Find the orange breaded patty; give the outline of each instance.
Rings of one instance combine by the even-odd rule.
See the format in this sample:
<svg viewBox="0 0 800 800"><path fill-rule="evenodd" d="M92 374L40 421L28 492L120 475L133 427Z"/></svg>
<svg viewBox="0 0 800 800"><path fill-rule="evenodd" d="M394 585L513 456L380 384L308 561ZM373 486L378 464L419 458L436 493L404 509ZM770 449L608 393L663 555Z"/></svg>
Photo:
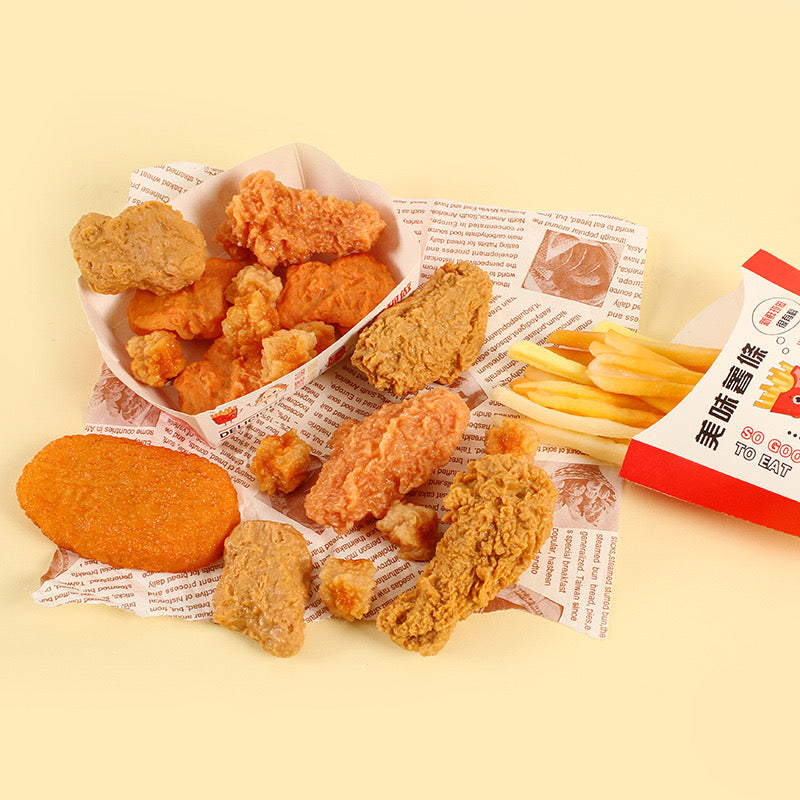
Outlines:
<svg viewBox="0 0 800 800"><path fill-rule="evenodd" d="M236 490L224 469L201 456L103 434L68 435L50 442L25 466L17 484L17 501L28 516L54 544L86 557L117 567L162 572L184 572L210 565L222 555L224 540L240 519Z"/></svg>

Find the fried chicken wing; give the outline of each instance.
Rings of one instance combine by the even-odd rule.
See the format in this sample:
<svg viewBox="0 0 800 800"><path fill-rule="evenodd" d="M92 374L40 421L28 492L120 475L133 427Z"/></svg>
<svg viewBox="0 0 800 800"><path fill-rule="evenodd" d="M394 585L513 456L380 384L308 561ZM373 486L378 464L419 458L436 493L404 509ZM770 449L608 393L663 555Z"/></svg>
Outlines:
<svg viewBox="0 0 800 800"><path fill-rule="evenodd" d="M492 281L480 268L467 261L442 265L427 281L404 300L384 310L359 335L351 361L377 389L390 389L396 396L404 396L418 391L433 382L449 385L465 370L473 364L485 339L489 305L492 294Z"/></svg>
<svg viewBox="0 0 800 800"><path fill-rule="evenodd" d="M247 259L246 263L256 262L270 269L278 265L303 263L316 254L343 255L356 252L366 252L374 245L386 224L375 209L364 201L354 203L331 196L322 197L316 190L287 187L275 178L274 172L263 170L248 175L241 181L238 194L233 197L226 208L226 217L216 234L216 241L236 260Z"/></svg>
<svg viewBox="0 0 800 800"><path fill-rule="evenodd" d="M161 295L139 288L133 293L127 309L128 324L135 334L142 335L159 330L173 331L183 340L200 339L214 339L222 334L222 323L229 305L225 297L226 288L241 268L237 262L228 259L208 258L202 275L193 283L179 291Z"/></svg>
<svg viewBox="0 0 800 800"><path fill-rule="evenodd" d="M503 589L514 583L530 563L552 530L554 509L557 493L547 473L527 460L506 454L485 456L470 463L467 470L457 475L444 502L446 513L444 519L449 525L438 544L435 554L412 589L402 594L379 612L376 626L404 648L427 656L438 653L449 639L457 623L488 604Z"/></svg>
<svg viewBox="0 0 800 800"><path fill-rule="evenodd" d="M396 403L389 402L359 422L348 420L342 423L331 438L331 452L305 502L306 514L317 523L332 526L337 533L343 533L368 516L383 518L392 504L428 480L434 470L448 462L462 437L469 418L469 410L465 402L455 393L443 388L437 388Z"/></svg>
<svg viewBox="0 0 800 800"><path fill-rule="evenodd" d="M91 289L102 294L119 294L130 288L139 288L162 294L177 291L198 279L205 269L206 255L205 239L199 229L183 218L180 212L158 200L127 207L116 217L95 213L84 214L69 234L74 256L84 277Z"/></svg>

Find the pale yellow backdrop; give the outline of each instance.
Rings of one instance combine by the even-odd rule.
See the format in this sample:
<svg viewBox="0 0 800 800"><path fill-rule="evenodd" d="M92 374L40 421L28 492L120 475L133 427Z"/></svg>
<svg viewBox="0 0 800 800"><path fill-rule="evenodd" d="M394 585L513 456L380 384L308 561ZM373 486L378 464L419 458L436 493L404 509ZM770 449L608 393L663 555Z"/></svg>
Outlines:
<svg viewBox="0 0 800 800"><path fill-rule="evenodd" d="M738 284L740 264L760 247L800 266L800 165L798 161L798 4L773 0L664 2L435 2L139 2L20 3L4 15L0 171L2 178L2 510L0 574L0 791L7 797L394 797L755 798L793 796L799 700L800 539L715 515L630 486L625 489L609 638L598 642L560 625L514 611L469 619L440 655L427 660L396 648L370 626L315 622L299 657L278 660L208 624L142 619L100 606L37 607L30 596L53 551L16 506L13 486L24 463L49 439L79 431L101 359L78 303L67 231L85 211L116 213L124 206L131 169L183 159L225 167L289 142L305 141L397 196L432 197L521 208L609 212L650 228L642 328L649 334L672 337L697 311Z"/></svg>

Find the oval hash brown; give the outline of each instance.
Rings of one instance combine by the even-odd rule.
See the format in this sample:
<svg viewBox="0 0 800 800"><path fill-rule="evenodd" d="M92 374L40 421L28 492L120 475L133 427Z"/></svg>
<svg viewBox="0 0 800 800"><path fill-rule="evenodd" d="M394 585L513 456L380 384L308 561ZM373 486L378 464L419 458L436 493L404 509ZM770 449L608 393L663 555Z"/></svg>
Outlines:
<svg viewBox="0 0 800 800"><path fill-rule="evenodd" d="M55 544L85 557L117 567L160 572L184 572L210 565L222 555L224 540L240 520L236 490L226 470L201 456L104 434L67 435L50 442L25 466L17 484L17 498L24 512Z"/></svg>

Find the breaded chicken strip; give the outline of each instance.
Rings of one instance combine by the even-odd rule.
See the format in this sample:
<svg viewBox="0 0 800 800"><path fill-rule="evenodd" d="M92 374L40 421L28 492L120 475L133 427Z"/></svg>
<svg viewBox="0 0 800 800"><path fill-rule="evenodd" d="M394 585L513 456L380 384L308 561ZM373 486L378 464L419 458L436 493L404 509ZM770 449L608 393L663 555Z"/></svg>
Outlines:
<svg viewBox="0 0 800 800"><path fill-rule="evenodd" d="M501 590L514 583L529 566L534 556L551 533L557 492L547 473L527 460L503 453L472 461L466 471L458 474L443 502L447 511L443 520L450 523L437 546L435 554L413 588L401 595L380 611L377 618L377 627L406 649L428 656L438 653L447 642L457 623L488 604Z"/></svg>
<svg viewBox="0 0 800 800"><path fill-rule="evenodd" d="M369 516L379 519L383 518L392 504L429 479L434 470L448 462L462 437L469 417L468 406L458 395L444 388L437 388L398 403L387 403L360 422L345 420L331 438L331 454L306 498L305 509L308 516L318 524L330 525L339 533L344 533L354 525Z"/></svg>
<svg viewBox="0 0 800 800"><path fill-rule="evenodd" d="M226 209L226 217L217 232L216 240L232 258L248 263L257 262L268 268L308 261L315 254L343 255L368 251L375 243L386 224L375 209L363 200L356 203L331 196L322 197L314 189L298 189L284 186L271 171L262 170L249 175L240 182L240 192L232 198Z"/></svg>
<svg viewBox="0 0 800 800"><path fill-rule="evenodd" d="M489 305L492 294L492 281L480 268L468 262L447 263L438 269L430 279L405 299L381 312L371 324L360 333L351 361L377 389L390 389L397 396L413 394L433 382L449 385L475 361L485 339Z"/></svg>

